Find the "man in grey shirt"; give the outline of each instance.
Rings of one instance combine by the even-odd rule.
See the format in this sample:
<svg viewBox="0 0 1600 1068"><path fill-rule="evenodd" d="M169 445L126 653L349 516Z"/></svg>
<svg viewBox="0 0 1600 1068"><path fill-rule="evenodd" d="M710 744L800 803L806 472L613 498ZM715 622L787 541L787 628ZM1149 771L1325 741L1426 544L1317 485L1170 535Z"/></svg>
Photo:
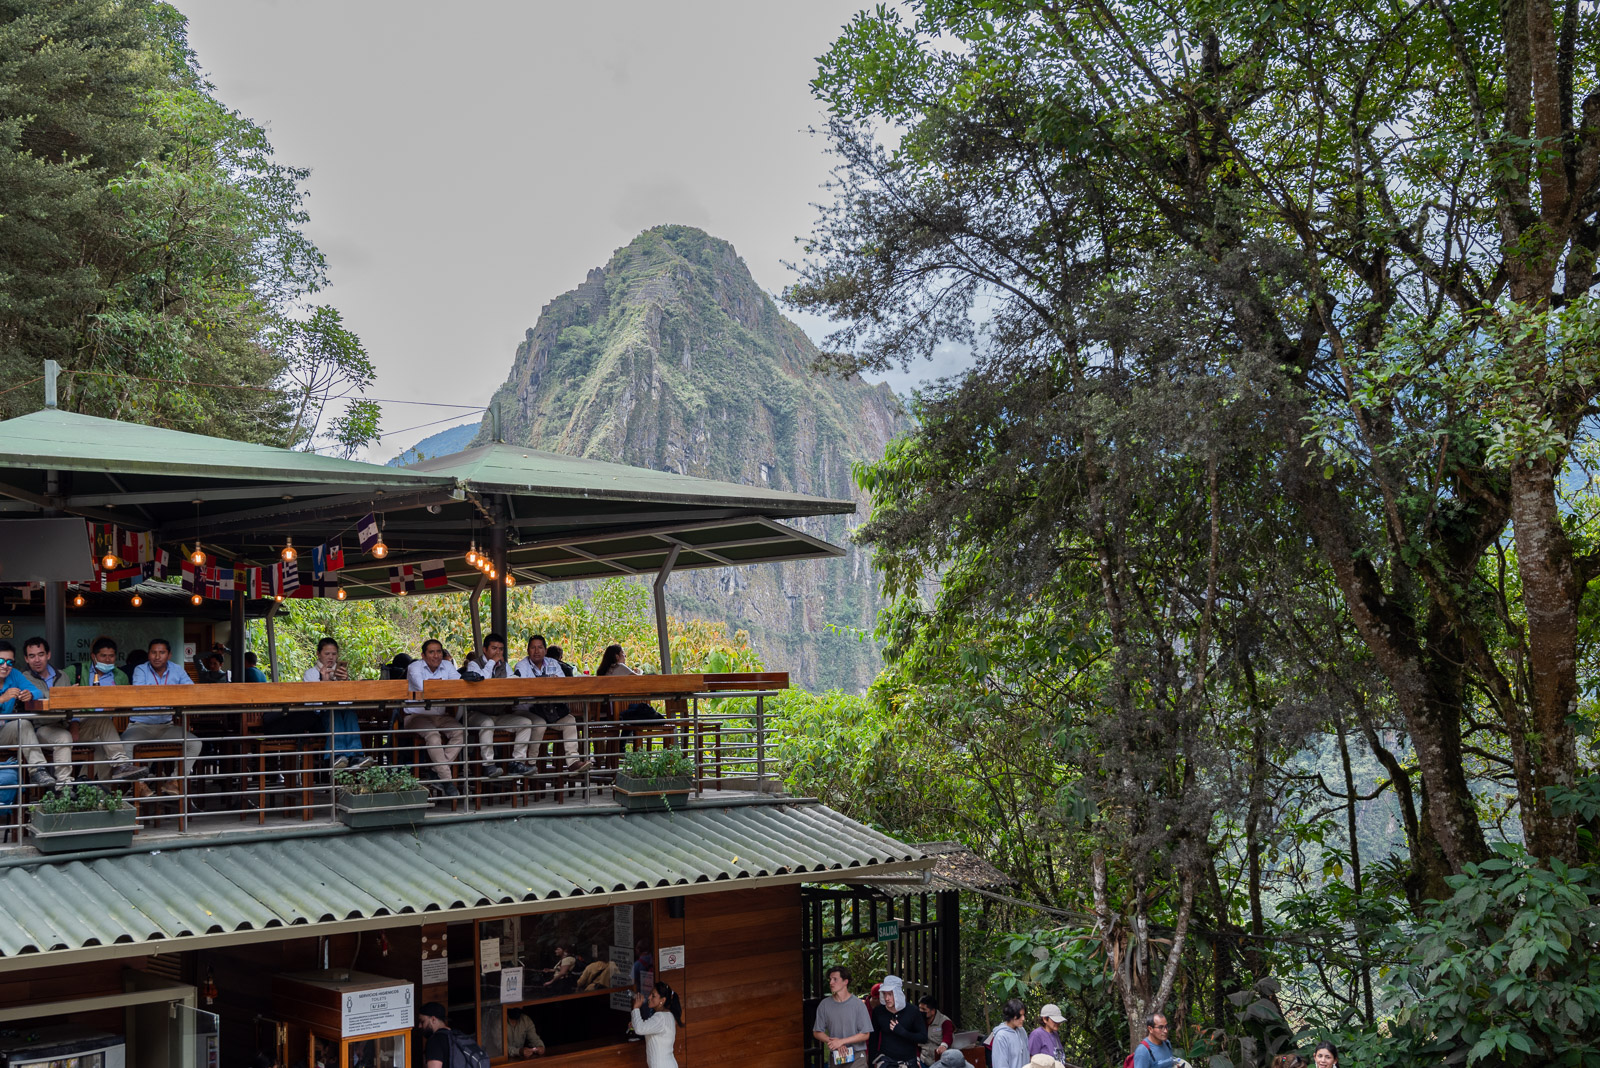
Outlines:
<svg viewBox="0 0 1600 1068"><path fill-rule="evenodd" d="M853 1063L865 1068L866 1046L872 1026L869 1014L863 1002L849 993L851 973L847 967L836 966L828 970L828 980L831 996L820 1001L816 1013L813 1034L827 1049L826 1064L837 1065Z"/></svg>

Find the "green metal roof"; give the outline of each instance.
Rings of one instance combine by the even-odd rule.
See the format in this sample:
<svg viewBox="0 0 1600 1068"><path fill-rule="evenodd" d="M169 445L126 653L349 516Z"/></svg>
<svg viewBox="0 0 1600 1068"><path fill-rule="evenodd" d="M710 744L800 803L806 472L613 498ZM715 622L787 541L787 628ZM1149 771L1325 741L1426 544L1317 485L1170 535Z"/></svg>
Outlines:
<svg viewBox="0 0 1600 1068"><path fill-rule="evenodd" d="M854 512L854 503L707 479L502 444L490 444L409 465L405 470L452 477L472 482L477 492L547 497L618 498L635 502L643 501L757 509L766 514L813 515Z"/></svg>
<svg viewBox="0 0 1600 1068"><path fill-rule="evenodd" d="M451 483L448 478L301 451L208 436L73 413L57 409L45 409L0 422L0 468L157 475L168 478L198 476L216 478L355 484L372 487L401 487L409 489Z"/></svg>
<svg viewBox="0 0 1600 1068"><path fill-rule="evenodd" d="M816 881L836 873L881 874L927 865L918 851L810 800L754 800L746 804L701 801L671 813L624 815L616 809L541 811L515 818L427 821L415 831L348 832L127 852L98 859L30 862L0 870L0 971L95 955L94 948L123 945L152 953L184 951L205 939L282 930L310 935L317 925L395 917L397 924L432 922L431 913L466 919L473 909L507 911L507 906L560 902L563 908L605 903L616 895L727 884Z"/></svg>

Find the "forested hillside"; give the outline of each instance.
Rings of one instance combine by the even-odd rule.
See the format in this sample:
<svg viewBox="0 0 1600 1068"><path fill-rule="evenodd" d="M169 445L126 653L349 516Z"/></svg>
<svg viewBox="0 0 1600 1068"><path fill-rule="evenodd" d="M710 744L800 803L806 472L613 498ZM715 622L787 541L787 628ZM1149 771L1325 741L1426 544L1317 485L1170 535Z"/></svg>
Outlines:
<svg viewBox="0 0 1600 1068"><path fill-rule="evenodd" d="M881 458L886 442L905 425L902 407L887 386L817 373L818 350L757 285L731 245L692 227L662 226L643 233L573 290L548 303L518 349L507 381L493 396L506 440L570 454L616 460L651 468L858 502L859 516L809 519L798 526L849 550L842 560L734 568L676 575L669 585L671 610L684 618L719 619L744 632L769 666L789 670L805 686L862 689L876 676L876 648L846 630L871 630L881 601L867 554L850 540L850 530L865 515L870 501L853 483L851 465ZM477 440L490 434L487 418Z"/></svg>

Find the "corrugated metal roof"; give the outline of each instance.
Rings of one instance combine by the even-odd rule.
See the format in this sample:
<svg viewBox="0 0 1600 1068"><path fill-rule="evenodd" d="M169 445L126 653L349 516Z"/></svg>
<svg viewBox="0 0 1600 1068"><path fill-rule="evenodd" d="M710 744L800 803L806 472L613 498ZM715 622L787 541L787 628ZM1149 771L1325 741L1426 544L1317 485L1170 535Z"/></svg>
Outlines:
<svg viewBox="0 0 1600 1068"><path fill-rule="evenodd" d="M150 953L183 950L173 940L374 918L558 900L718 882L792 876L796 882L831 873L905 864L922 858L916 848L893 840L813 801L691 807L677 812L623 815L620 811L472 821L431 821L414 831L376 831L251 841L26 865L0 871L0 964L47 964L51 954L128 943L148 945Z"/></svg>
<svg viewBox="0 0 1600 1068"><path fill-rule="evenodd" d="M855 503L660 471L505 444L490 444L409 465L405 470L433 475L446 475L472 482L477 492L544 497L567 496L596 499L615 497L631 501L653 501L710 506L734 506L753 508L771 516L852 513Z"/></svg>
<svg viewBox="0 0 1600 1068"><path fill-rule="evenodd" d="M451 484L452 480L417 472L311 453L90 416L57 409L45 409L0 422L0 467L176 476L350 484L411 489Z"/></svg>

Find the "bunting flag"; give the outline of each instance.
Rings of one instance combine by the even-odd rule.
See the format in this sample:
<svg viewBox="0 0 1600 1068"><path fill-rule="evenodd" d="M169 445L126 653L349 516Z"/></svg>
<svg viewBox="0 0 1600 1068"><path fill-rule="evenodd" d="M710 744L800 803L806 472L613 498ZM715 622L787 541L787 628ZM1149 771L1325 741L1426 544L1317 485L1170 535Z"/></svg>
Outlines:
<svg viewBox="0 0 1600 1068"><path fill-rule="evenodd" d="M245 581L248 597L253 600L263 598L262 567L250 567L245 570Z"/></svg>
<svg viewBox="0 0 1600 1068"><path fill-rule="evenodd" d="M404 595L412 590L416 567L408 564L389 567L389 574L391 593L395 595Z"/></svg>
<svg viewBox="0 0 1600 1068"><path fill-rule="evenodd" d="M423 589L436 589L448 586L448 578L444 560L438 559L422 562L419 566Z"/></svg>
<svg viewBox="0 0 1600 1068"><path fill-rule="evenodd" d="M142 566L132 566L107 572L101 571L96 573L97 577L89 583L89 589L94 592L116 592L136 585L143 581L144 576Z"/></svg>
<svg viewBox="0 0 1600 1068"><path fill-rule="evenodd" d="M305 587L308 596L326 598L336 598L339 585L337 572L314 572L309 587Z"/></svg>
<svg viewBox="0 0 1600 1068"><path fill-rule="evenodd" d="M187 593L197 592L198 579L196 566L188 559L184 559L181 564L181 581L183 590Z"/></svg>
<svg viewBox="0 0 1600 1068"><path fill-rule="evenodd" d="M166 550L161 549L154 551L151 560L144 564L145 573L147 577L158 581L166 579L171 572L171 554Z"/></svg>
<svg viewBox="0 0 1600 1068"><path fill-rule="evenodd" d="M361 521L357 528L357 534L360 547L363 551L368 551L380 541L380 535L377 518L373 513L368 513Z"/></svg>
<svg viewBox="0 0 1600 1068"><path fill-rule="evenodd" d="M299 588L300 584L299 577L298 562L294 560L282 562L279 566L282 573L282 588L285 595L293 595Z"/></svg>
<svg viewBox="0 0 1600 1068"><path fill-rule="evenodd" d="M313 550L313 558L312 565L314 574L321 574L340 571L344 566L342 544L336 541L319 546Z"/></svg>

